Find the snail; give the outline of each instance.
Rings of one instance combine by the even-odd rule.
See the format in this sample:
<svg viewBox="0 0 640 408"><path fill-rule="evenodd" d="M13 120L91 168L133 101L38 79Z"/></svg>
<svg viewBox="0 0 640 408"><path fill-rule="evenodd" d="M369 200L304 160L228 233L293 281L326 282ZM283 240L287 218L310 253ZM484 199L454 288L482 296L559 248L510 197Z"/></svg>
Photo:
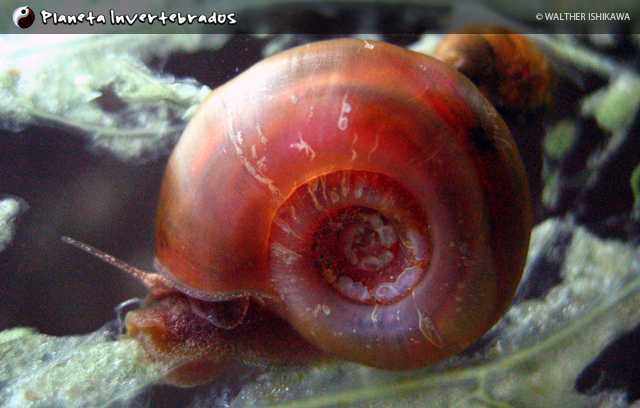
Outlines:
<svg viewBox="0 0 640 408"><path fill-rule="evenodd" d="M156 273L133 271L152 290L142 308L127 313L127 336L140 340L152 358L169 362L174 367L168 382L188 386L207 380L236 360L258 364L285 364L336 358L387 370L413 370L464 350L492 328L510 303L523 270L531 226L530 203L525 172L509 131L497 112L470 81L442 61L389 44L358 39L343 39L309 44L269 57L211 93L191 120L172 153L161 188L156 231Z"/></svg>
<svg viewBox="0 0 640 408"><path fill-rule="evenodd" d="M547 104L551 99L555 76L550 62L543 52L534 45L528 38L509 29L491 24L478 24L463 28L459 32L447 35L436 50L435 57L449 64L472 80L472 81L497 108L516 110L539 107Z"/></svg>

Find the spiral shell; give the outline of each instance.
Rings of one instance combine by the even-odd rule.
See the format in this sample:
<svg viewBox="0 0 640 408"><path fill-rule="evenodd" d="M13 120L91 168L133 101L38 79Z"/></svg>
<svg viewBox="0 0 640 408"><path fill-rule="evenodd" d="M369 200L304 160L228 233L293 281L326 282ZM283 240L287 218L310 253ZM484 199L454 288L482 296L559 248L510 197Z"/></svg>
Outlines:
<svg viewBox="0 0 640 408"><path fill-rule="evenodd" d="M379 42L351 39L322 42L293 49L262 61L211 94L189 124L172 155L162 187L157 224L157 267L181 292L206 301L224 301L242 296L261 297L307 340L330 355L376 367L391 369L411 369L459 352L485 333L498 319L511 300L524 266L530 227L530 206L525 174L514 142L502 119L471 82L446 64L424 55Z"/></svg>
<svg viewBox="0 0 640 408"><path fill-rule="evenodd" d="M550 62L543 52L525 36L505 28L488 24L479 24L466 27L458 32L446 36L435 53L435 57L449 64L472 80L473 82L496 107L508 110L518 110L543 106L551 101L555 75Z"/></svg>

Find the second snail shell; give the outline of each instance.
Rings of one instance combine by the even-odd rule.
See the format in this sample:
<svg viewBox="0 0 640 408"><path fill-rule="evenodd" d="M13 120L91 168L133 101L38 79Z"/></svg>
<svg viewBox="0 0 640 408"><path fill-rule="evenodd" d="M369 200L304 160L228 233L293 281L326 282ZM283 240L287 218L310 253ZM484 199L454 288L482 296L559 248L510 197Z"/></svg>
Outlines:
<svg viewBox="0 0 640 408"><path fill-rule="evenodd" d="M262 61L211 94L189 124L172 155L162 187L157 224L157 268L176 288L192 297L210 301L223 301L249 295L261 298L307 340L328 354L378 368L410 370L461 351L483 335L500 317L513 296L521 274L528 244L530 215L526 178L516 147L502 119L471 82L445 64L427 56L379 42L350 39L317 43L293 49Z"/></svg>

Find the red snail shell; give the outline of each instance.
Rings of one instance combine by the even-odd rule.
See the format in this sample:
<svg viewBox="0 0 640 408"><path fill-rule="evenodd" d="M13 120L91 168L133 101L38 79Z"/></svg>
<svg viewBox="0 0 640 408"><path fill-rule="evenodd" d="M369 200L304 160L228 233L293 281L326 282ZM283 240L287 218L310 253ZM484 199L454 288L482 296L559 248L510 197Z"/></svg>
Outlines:
<svg viewBox="0 0 640 408"><path fill-rule="evenodd" d="M472 80L472 81L496 107L508 109L519 109L543 106L551 99L554 77L551 65L546 56L526 37L503 27L487 24L479 24L466 27L459 32L446 36L437 49L435 57L449 64Z"/></svg>
<svg viewBox="0 0 640 408"><path fill-rule="evenodd" d="M329 355L383 369L413 369L463 350L485 333L498 319L511 300L523 269L530 231L530 204L524 169L506 124L470 81L449 66L430 57L384 43L351 39L320 42L290 50L263 61L210 94L189 124L170 159L162 188L157 223L157 268L178 290L195 299L220 302L247 296L264 300L261 305L287 321L303 338Z"/></svg>

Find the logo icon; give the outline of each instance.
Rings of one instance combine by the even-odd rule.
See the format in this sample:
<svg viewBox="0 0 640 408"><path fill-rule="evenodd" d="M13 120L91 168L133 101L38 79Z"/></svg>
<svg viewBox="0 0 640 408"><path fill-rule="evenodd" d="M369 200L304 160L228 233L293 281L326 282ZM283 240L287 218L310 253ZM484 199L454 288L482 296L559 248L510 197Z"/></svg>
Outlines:
<svg viewBox="0 0 640 408"><path fill-rule="evenodd" d="M31 26L35 20L35 16L32 10L27 6L23 6L25 7L20 7L15 10L13 14L13 21L16 26L25 29Z"/></svg>

